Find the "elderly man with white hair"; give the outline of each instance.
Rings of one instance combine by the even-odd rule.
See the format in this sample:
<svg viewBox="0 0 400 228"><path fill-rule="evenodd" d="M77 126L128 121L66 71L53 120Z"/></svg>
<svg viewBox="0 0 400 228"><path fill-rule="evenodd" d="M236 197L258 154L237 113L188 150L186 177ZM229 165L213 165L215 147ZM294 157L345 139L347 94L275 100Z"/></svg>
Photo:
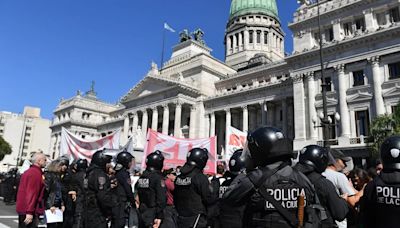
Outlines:
<svg viewBox="0 0 400 228"><path fill-rule="evenodd" d="M21 178L17 196L16 210L19 216L19 228L28 228L37 227L38 223L38 216L44 213L44 208L42 203L44 184L42 168L44 168L46 164L46 156L41 152L35 152L32 157L32 166L28 170L24 172Z"/></svg>

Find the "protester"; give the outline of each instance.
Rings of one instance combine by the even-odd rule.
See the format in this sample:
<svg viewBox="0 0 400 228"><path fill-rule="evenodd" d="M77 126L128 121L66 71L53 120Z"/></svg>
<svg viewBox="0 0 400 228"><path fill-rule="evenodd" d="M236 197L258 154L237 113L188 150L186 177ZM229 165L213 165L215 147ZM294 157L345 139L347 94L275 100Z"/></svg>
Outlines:
<svg viewBox="0 0 400 228"><path fill-rule="evenodd" d="M173 195L175 188L175 186L174 182L176 178L176 174L173 168L169 168L171 169L164 170L163 174L165 178L165 185L167 190L166 195L167 193L167 205L165 211L165 220L169 220L169 224L171 224L171 228L176 227L177 227L177 213L175 208L173 199Z"/></svg>
<svg viewBox="0 0 400 228"><path fill-rule="evenodd" d="M55 214L57 210L65 211L65 207L62 195L61 174L62 166L62 162L58 160L54 160L46 167L45 178L45 191L44 195L45 203L46 210L50 210L51 213ZM63 227L62 222L58 223L49 223L47 220L47 228L59 228Z"/></svg>
<svg viewBox="0 0 400 228"><path fill-rule="evenodd" d="M32 157L32 161L33 165L21 176L20 187L19 185L17 196L16 211L19 217L19 228L32 228L37 227L38 223L38 216L44 213L43 197L44 191L44 182L42 176L43 175L42 168L44 168L46 164L46 156L42 153L34 153Z"/></svg>
<svg viewBox="0 0 400 228"><path fill-rule="evenodd" d="M381 159L377 159L376 161L375 168L378 175L379 175L382 170L383 170L383 166L382 161Z"/></svg>

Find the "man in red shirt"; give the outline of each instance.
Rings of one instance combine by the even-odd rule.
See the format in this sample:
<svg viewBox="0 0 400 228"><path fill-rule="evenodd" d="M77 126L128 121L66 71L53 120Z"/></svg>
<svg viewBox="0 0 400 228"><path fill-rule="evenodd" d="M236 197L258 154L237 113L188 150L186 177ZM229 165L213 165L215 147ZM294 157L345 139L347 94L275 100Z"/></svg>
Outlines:
<svg viewBox="0 0 400 228"><path fill-rule="evenodd" d="M43 214L44 208L42 202L44 185L42 168L44 168L46 164L46 156L40 152L36 152L32 157L32 161L33 165L26 171L25 171L21 177L20 183L17 195L16 210L19 216L19 228L33 228L37 227L38 223L38 215Z"/></svg>

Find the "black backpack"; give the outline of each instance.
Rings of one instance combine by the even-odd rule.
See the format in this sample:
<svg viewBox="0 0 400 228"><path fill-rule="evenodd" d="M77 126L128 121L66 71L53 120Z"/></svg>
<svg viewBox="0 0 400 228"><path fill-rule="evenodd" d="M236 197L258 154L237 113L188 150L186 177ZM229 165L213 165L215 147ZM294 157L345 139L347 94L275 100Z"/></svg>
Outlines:
<svg viewBox="0 0 400 228"><path fill-rule="evenodd" d="M278 211L279 213L291 227L296 228L302 227L305 228L322 228L322 221L328 218L325 208L321 204L313 186L309 179L302 173L291 168L293 173L292 174L297 178L283 178L276 173L281 169L285 167L280 167L274 169L265 171L260 181L253 184L256 186L254 190L268 202L267 205L273 206L274 210ZM273 196L274 193L271 194L271 189L269 189L263 184L267 181L269 186L274 186L274 189L296 188L303 189L302 194L303 192L307 199L307 203L304 207L302 224L300 224L298 215L296 216L286 208L282 206L282 202L278 202ZM286 207L293 206L294 197L291 201L286 202ZM308 190L303 187L307 185L309 189ZM297 207L297 212L300 210ZM299 199L297 198L297 204Z"/></svg>

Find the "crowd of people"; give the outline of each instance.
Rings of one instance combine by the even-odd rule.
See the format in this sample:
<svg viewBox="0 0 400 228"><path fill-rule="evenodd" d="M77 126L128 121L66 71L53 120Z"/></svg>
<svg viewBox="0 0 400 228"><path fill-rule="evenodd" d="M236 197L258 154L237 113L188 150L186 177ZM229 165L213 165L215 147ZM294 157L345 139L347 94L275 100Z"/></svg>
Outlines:
<svg viewBox="0 0 400 228"><path fill-rule="evenodd" d="M57 210L63 211L63 222L48 223L47 227L121 228L125 227L164 228L213 228L272 227L276 228L297 227L383 227L388 228L399 227L400 219L400 136L389 137L381 146L381 158L374 167L366 170L349 166L351 159L338 150L325 148L315 145L306 146L299 153L298 162L293 163L293 142L284 136L280 130L270 127L261 127L248 134L246 147L233 153L226 168L223 164L218 164L215 176L203 174L210 154L205 148L194 148L188 151L186 163L181 167L165 169L163 151L155 151L146 157L146 168L142 173L132 172L136 160L131 154L125 151L118 154L113 165L113 157L102 150L95 152L90 163L83 159L77 160L70 164L68 159L62 157L47 164L44 153L35 153L32 158L32 166L21 176L18 190L16 210L19 216L19 227L37 227L39 217L46 209L53 213Z"/></svg>

